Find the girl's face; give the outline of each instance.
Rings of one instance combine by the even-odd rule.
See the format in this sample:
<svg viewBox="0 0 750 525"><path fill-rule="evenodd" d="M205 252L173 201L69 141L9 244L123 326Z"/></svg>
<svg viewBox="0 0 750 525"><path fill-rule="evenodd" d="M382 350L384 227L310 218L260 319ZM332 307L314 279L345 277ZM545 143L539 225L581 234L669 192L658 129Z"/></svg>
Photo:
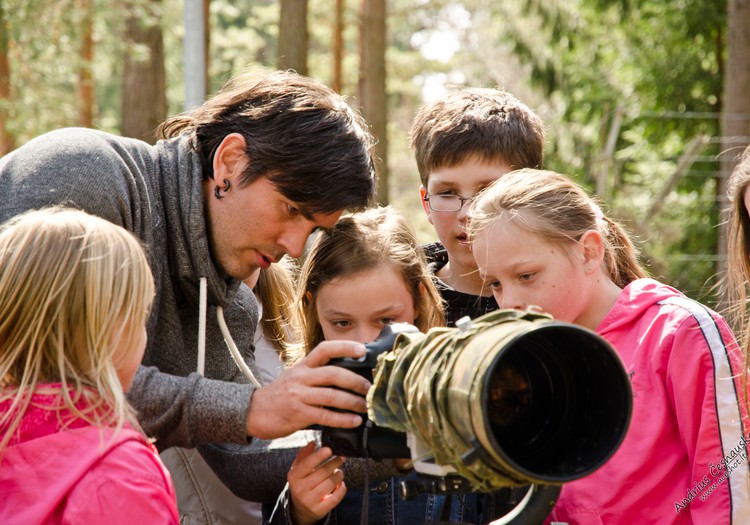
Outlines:
<svg viewBox="0 0 750 525"><path fill-rule="evenodd" d="M130 387L145 352L147 341L147 333L145 324L138 333L139 337L137 341L129 341L116 351L115 355L117 374L123 389L126 393Z"/></svg>
<svg viewBox="0 0 750 525"><path fill-rule="evenodd" d="M491 289L499 306L506 309L525 309L530 306L537 306L558 320L573 323L581 319L586 313L587 282L584 267L583 249L577 244L571 244L571 250L565 250L561 246L549 242L542 237L505 220L496 220L487 228L479 233L473 244L473 252L478 264L479 274Z"/></svg>
<svg viewBox="0 0 750 525"><path fill-rule="evenodd" d="M316 310L325 340L348 340L365 343L375 340L385 325L396 322L414 323L416 317L413 298L400 273L395 267L389 264L383 265L351 275L337 278L321 286L318 292Z"/></svg>

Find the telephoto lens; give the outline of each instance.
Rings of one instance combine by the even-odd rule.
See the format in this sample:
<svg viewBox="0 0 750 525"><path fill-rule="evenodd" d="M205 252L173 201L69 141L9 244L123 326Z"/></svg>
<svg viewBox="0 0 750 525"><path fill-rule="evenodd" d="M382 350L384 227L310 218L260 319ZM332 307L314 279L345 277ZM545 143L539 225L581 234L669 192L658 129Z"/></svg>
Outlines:
<svg viewBox="0 0 750 525"><path fill-rule="evenodd" d="M618 448L628 428L632 409L632 394L628 376L616 351L599 335L577 325L556 321L547 315L531 311L499 310L473 320L464 320L455 328L434 328L425 334L395 326L389 329L392 344L389 351L378 350L373 386L368 396L368 416L375 426L406 433L415 469L433 475L456 474L468 479L475 488L490 491L501 487L534 484L561 484L590 474L606 462Z"/></svg>

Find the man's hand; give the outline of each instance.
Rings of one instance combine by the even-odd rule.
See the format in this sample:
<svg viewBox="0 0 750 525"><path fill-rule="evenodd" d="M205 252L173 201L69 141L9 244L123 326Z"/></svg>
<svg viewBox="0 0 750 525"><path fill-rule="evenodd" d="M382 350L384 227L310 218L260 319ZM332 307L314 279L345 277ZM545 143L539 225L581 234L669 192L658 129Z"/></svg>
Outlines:
<svg viewBox="0 0 750 525"><path fill-rule="evenodd" d="M282 437L315 424L329 427L354 428L361 424L362 418L355 414L334 411L330 407L364 414L367 409L365 395L372 384L356 373L338 366L326 366L331 359L343 357L361 358L366 352L364 345L349 341L328 341L320 344L300 362L285 371L270 384L255 391L250 404L247 421L247 435L265 439Z"/></svg>

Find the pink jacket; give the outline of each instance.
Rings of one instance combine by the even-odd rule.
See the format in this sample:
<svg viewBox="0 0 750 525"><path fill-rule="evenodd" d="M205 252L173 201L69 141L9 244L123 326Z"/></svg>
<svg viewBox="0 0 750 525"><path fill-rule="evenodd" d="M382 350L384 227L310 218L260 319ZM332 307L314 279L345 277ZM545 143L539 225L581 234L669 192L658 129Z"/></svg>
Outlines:
<svg viewBox="0 0 750 525"><path fill-rule="evenodd" d="M5 525L66 524L89 525L99 523L130 525L178 524L179 520L172 483L155 450L143 435L130 428L125 428L115 435L112 429L99 429L77 419L71 427L61 431L55 412L32 408L24 417L20 435L4 452L0 466L0 523ZM52 396L35 396L35 403L49 404ZM9 402L0 405L0 411L7 410Z"/></svg>
<svg viewBox="0 0 750 525"><path fill-rule="evenodd" d="M676 290L650 279L639 279L625 288L596 331L617 349L631 378L634 407L629 431L621 447L605 465L588 477L566 484L548 522L566 522L572 525L609 524L750 524L750 504L748 492L747 415L741 390L741 352L723 318L704 306L687 298Z"/></svg>

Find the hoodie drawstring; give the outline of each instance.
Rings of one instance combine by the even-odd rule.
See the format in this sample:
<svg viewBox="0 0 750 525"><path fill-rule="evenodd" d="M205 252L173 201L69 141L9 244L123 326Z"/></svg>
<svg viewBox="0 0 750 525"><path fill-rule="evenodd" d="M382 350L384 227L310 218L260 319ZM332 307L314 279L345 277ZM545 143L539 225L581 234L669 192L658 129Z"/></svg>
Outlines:
<svg viewBox="0 0 750 525"><path fill-rule="evenodd" d="M207 280L205 277L201 277L199 283L199 323L198 346L198 356L197 371L200 375L204 375L205 361L205 348L206 326L207 294Z"/></svg>
<svg viewBox="0 0 750 525"><path fill-rule="evenodd" d="M223 316L223 308L217 305L217 320L224 339L235 362L239 369L248 380L252 384L258 388L262 387L261 383L257 380L252 372L242 357L229 331ZM207 281L205 277L200 277L199 329L198 354L198 372L203 376L203 371L205 359L205 333L207 302Z"/></svg>

